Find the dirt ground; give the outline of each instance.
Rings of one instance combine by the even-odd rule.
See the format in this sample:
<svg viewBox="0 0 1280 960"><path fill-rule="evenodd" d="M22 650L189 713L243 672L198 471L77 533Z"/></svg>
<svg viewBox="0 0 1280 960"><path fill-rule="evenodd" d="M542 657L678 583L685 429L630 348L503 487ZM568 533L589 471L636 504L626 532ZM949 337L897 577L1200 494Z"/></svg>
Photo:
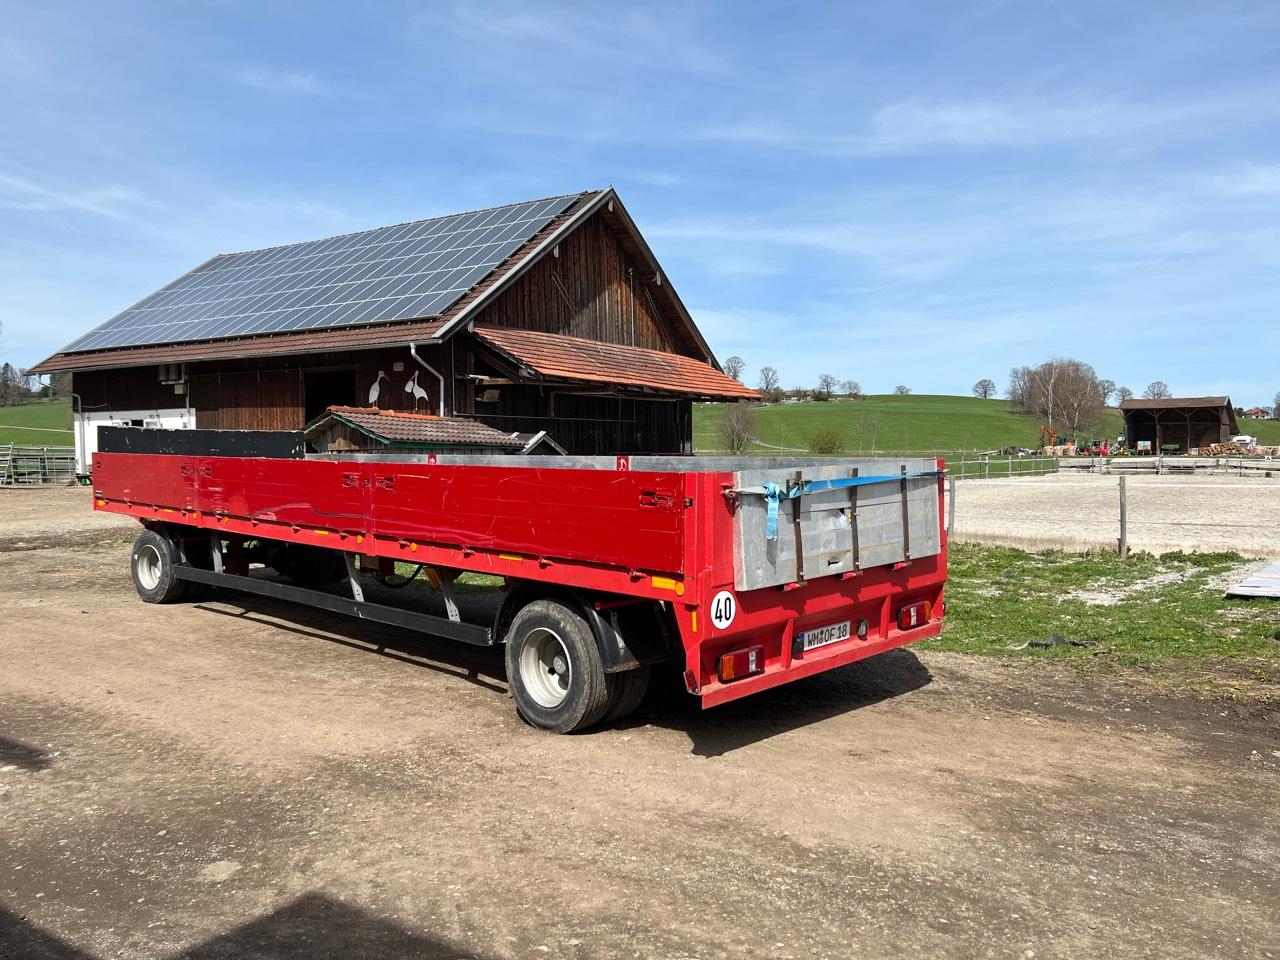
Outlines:
<svg viewBox="0 0 1280 960"><path fill-rule="evenodd" d="M500 656L233 594L188 605L148 606L136 599L127 572L129 528L95 522L81 490L0 495L0 958L26 958L795 957L1280 957L1280 712L1157 696L1147 686L1054 667L901 651L702 714L671 692L658 695L626 726L566 738L539 733L519 722L506 695Z"/></svg>
<svg viewBox="0 0 1280 960"><path fill-rule="evenodd" d="M1234 551L1253 557L1280 557L1280 479L1240 478L1207 475L1131 477L1126 479L1129 548L1157 553L1175 550ZM1043 477L957 481L954 535L956 539L1034 549L1057 547L1074 550L1092 547L1115 548L1119 532L1119 477L1058 474Z"/></svg>

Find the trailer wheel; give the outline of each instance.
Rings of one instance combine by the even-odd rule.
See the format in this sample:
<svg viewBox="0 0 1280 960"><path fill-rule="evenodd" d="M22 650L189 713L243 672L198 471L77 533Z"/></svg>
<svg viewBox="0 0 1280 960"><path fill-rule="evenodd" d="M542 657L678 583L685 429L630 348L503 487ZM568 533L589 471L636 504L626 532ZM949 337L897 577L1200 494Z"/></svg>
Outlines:
<svg viewBox="0 0 1280 960"><path fill-rule="evenodd" d="M154 530L146 530L136 539L131 556L131 572L136 591L143 600L149 603L171 603L180 600L186 592L187 582L176 578L175 569L178 564L178 550L171 539Z"/></svg>
<svg viewBox="0 0 1280 960"><path fill-rule="evenodd" d="M598 722L610 705L609 689L596 641L586 621L567 606L551 600L537 600L524 607L515 617L506 637L506 664L511 691L520 715L534 726L560 734L584 729Z"/></svg>
<svg viewBox="0 0 1280 960"><path fill-rule="evenodd" d="M645 664L633 669L607 675L606 679L609 690L609 704L602 720L606 723L614 722L630 716L639 706L648 690L651 670L649 665Z"/></svg>

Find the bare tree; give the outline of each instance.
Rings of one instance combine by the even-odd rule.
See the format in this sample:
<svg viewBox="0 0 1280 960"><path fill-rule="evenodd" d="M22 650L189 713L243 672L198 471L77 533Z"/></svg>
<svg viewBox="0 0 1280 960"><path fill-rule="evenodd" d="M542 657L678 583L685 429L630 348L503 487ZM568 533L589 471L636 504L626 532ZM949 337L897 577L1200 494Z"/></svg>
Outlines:
<svg viewBox="0 0 1280 960"><path fill-rule="evenodd" d="M837 380L835 376L830 374L821 374L818 379L818 391L824 394L828 397L834 395L837 385Z"/></svg>
<svg viewBox="0 0 1280 960"><path fill-rule="evenodd" d="M997 393L997 387L994 381L988 378L984 378L975 383L971 390L974 396L984 399L990 399Z"/></svg>
<svg viewBox="0 0 1280 960"><path fill-rule="evenodd" d="M1037 416L1052 428L1078 436L1081 431L1091 430L1098 424L1101 410L1104 405L1103 388L1092 366L1077 359L1056 357L1033 367L1019 367L1012 370L1009 390L1010 404L1019 411Z"/></svg>
<svg viewBox="0 0 1280 960"><path fill-rule="evenodd" d="M858 399L862 397L862 391L859 383L854 380L846 380L840 385L845 396L854 399Z"/></svg>
<svg viewBox="0 0 1280 960"><path fill-rule="evenodd" d="M780 394L780 380L777 370L770 366L761 367L758 389L766 401L776 402Z"/></svg>
<svg viewBox="0 0 1280 960"><path fill-rule="evenodd" d="M1280 391L1278 391L1275 396L1272 409L1272 418L1280 420Z"/></svg>
<svg viewBox="0 0 1280 960"><path fill-rule="evenodd" d="M1172 395L1170 389L1164 381L1157 380L1149 384L1143 393L1143 397L1147 399L1169 399Z"/></svg>
<svg viewBox="0 0 1280 960"><path fill-rule="evenodd" d="M723 366L724 373L731 378L740 382L745 368L745 362L741 357L734 355L726 359Z"/></svg>
<svg viewBox="0 0 1280 960"><path fill-rule="evenodd" d="M1056 397L1062 421L1077 442L1081 433L1094 431L1100 422L1102 410L1105 404L1101 385L1094 369L1090 365L1077 360L1062 360L1056 386Z"/></svg>
<svg viewBox="0 0 1280 960"><path fill-rule="evenodd" d="M755 430L755 414L753 405L747 401L740 401L727 407L720 425L720 434L725 447L731 455L738 456L745 454L753 438Z"/></svg>
<svg viewBox="0 0 1280 960"><path fill-rule="evenodd" d="M1114 381L1107 379L1100 379L1098 383L1103 395L1103 400L1104 406L1107 405L1111 397L1116 394L1118 388Z"/></svg>
<svg viewBox="0 0 1280 960"><path fill-rule="evenodd" d="M1007 393L1010 406L1017 411L1029 413L1033 412L1031 400L1031 368L1026 366L1012 368Z"/></svg>
<svg viewBox="0 0 1280 960"><path fill-rule="evenodd" d="M894 389L894 394L900 396L911 395L911 388L908 386L899 384Z"/></svg>
<svg viewBox="0 0 1280 960"><path fill-rule="evenodd" d="M1116 389L1117 401L1121 403L1133 397L1133 392L1129 387L1121 386Z"/></svg>

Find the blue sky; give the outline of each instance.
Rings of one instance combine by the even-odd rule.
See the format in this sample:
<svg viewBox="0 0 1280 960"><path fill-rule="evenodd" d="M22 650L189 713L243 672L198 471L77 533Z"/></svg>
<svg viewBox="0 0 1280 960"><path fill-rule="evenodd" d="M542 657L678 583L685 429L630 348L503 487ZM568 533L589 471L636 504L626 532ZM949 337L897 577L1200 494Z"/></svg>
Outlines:
<svg viewBox="0 0 1280 960"><path fill-rule="evenodd" d="M825 371L879 393L906 382L918 392L963 393L981 376L1005 384L1010 366L1071 354L1136 391L1159 377L1181 395L1229 392L1239 404L1267 403L1280 387L1280 4L1259 3L1021 2L598 5L558 3L117 3L0 3L0 309L6 358L27 366L211 255L608 184L615 185L719 356L743 355L752 382L761 364L775 365L785 386L810 385Z"/></svg>

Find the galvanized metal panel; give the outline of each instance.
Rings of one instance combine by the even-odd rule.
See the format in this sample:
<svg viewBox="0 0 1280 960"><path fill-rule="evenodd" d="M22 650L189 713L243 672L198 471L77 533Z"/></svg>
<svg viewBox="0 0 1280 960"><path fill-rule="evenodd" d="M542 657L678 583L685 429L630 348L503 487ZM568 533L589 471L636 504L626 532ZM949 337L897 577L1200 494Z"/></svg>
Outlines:
<svg viewBox="0 0 1280 960"><path fill-rule="evenodd" d="M905 522L901 480L809 494L779 504L777 539L767 537L767 503L761 495L741 494L735 514L735 585L738 590L751 590L844 573L861 568L888 565L908 559L936 555L941 549L936 477L907 479ZM895 476L936 470L935 459L857 459L834 461L827 459L816 465L743 469L734 474L738 489L757 488L768 482L784 486L799 472L804 481L841 479L852 476ZM797 564L796 521L800 528L801 563ZM856 491L856 511L851 509Z"/></svg>

